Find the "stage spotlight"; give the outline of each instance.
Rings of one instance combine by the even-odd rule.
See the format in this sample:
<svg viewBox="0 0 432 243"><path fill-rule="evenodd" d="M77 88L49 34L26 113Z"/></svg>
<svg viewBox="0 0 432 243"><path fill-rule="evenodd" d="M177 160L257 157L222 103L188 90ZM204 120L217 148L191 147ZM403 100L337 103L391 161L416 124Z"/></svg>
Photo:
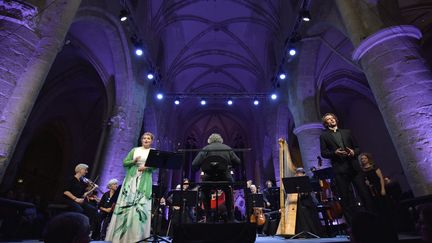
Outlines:
<svg viewBox="0 0 432 243"><path fill-rule="evenodd" d="M123 22L127 20L128 19L128 15L129 15L127 10L124 9L120 11L119 18L121 22Z"/></svg>
<svg viewBox="0 0 432 243"><path fill-rule="evenodd" d="M143 49L142 48L137 46L136 48L135 46L135 54L138 56L142 56L143 54Z"/></svg>
<svg viewBox="0 0 432 243"><path fill-rule="evenodd" d="M154 78L154 74L152 73L148 73L147 76L148 81L149 80L153 80Z"/></svg>
<svg viewBox="0 0 432 243"><path fill-rule="evenodd" d="M311 16L309 11L305 10L301 11L300 15L302 20L306 22L309 22L311 20Z"/></svg>
<svg viewBox="0 0 432 243"><path fill-rule="evenodd" d="M255 98L253 102L254 105L257 106L259 105L259 100Z"/></svg>
<svg viewBox="0 0 432 243"><path fill-rule="evenodd" d="M286 74L284 73L280 73L279 75L279 79L283 80L286 79Z"/></svg>
<svg viewBox="0 0 432 243"><path fill-rule="evenodd" d="M289 49L288 47L288 54L291 56L295 56L297 53L296 49L294 47L290 47Z"/></svg>
<svg viewBox="0 0 432 243"><path fill-rule="evenodd" d="M231 99L230 98L227 102L227 104L231 106L233 104L233 100Z"/></svg>
<svg viewBox="0 0 432 243"><path fill-rule="evenodd" d="M201 99L200 104L204 106L205 104L206 106L206 102L207 103L205 99Z"/></svg>
<svg viewBox="0 0 432 243"><path fill-rule="evenodd" d="M158 92L156 96L156 97L158 100L162 100L164 97L164 95L160 92Z"/></svg>
<svg viewBox="0 0 432 243"><path fill-rule="evenodd" d="M277 98L277 94L276 93L272 93L271 96L270 96L272 100L276 100Z"/></svg>
<svg viewBox="0 0 432 243"><path fill-rule="evenodd" d="M176 105L179 105L180 103L179 97L178 99L177 97L174 101L175 106Z"/></svg>

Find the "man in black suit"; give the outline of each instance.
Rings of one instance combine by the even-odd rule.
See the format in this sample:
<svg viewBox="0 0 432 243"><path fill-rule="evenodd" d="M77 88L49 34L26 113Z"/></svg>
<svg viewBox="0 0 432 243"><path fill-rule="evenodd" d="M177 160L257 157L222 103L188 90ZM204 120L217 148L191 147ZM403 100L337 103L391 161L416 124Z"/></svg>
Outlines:
<svg viewBox="0 0 432 243"><path fill-rule="evenodd" d="M230 167L240 165L240 159L232 150L229 146L225 145L221 136L216 133L212 133L207 140L208 145L203 148L194 159L192 163L192 169L196 170L200 168L203 169L204 174L202 177L202 181L227 181L232 182L234 181L229 169ZM234 219L232 211L233 200L231 188L232 187L227 186L219 188L225 192L225 204L226 204L228 220L232 220ZM210 203L211 195L211 188L203 185L202 189L204 196L204 205L206 212L207 218L209 218ZM215 168L208 170L209 163L214 164ZM203 167L206 167L205 172Z"/></svg>
<svg viewBox="0 0 432 243"><path fill-rule="evenodd" d="M327 113L322 118L322 122L327 129L320 135L320 142L321 156L325 158L330 159L335 178L337 193L341 200L341 204L344 210L344 214L349 224L352 216L351 201L353 197L350 193L350 187L352 182L367 209L370 201L367 190L360 176L356 176L360 170L360 167L356 159L360 151L356 142L352 135L350 130L338 128L338 119L333 113Z"/></svg>

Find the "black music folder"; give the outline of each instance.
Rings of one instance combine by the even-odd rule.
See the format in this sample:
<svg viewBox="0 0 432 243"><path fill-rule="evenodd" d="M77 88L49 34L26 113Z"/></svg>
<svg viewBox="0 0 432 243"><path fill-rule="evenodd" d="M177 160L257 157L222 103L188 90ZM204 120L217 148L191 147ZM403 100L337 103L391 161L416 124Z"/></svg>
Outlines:
<svg viewBox="0 0 432 243"><path fill-rule="evenodd" d="M177 153L173 152L158 150L151 149L147 158L145 166L150 167L156 168L171 169L175 170L180 169L182 165L183 157L181 153Z"/></svg>

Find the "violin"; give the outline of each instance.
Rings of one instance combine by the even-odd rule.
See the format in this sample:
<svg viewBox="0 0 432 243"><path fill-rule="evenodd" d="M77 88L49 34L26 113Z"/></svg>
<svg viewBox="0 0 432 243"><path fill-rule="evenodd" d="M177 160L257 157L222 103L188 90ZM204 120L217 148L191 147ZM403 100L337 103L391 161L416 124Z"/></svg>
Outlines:
<svg viewBox="0 0 432 243"><path fill-rule="evenodd" d="M260 226L264 225L266 221L265 216L263 212L263 208L261 207L254 207L253 210L253 212L250 217L250 221L251 223L255 223L259 226Z"/></svg>
<svg viewBox="0 0 432 243"><path fill-rule="evenodd" d="M103 193L103 192L96 183L85 177L81 177L82 181L87 184L88 188L89 186L88 192L87 190L84 194L84 197L86 197L91 194L94 190L98 190L99 192Z"/></svg>

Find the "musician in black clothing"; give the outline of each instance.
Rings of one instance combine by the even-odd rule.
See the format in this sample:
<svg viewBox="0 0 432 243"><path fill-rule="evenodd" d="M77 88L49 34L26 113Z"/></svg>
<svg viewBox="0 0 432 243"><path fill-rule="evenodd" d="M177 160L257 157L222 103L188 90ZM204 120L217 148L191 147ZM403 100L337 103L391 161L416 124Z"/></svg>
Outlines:
<svg viewBox="0 0 432 243"><path fill-rule="evenodd" d="M344 210L344 214L349 224L352 217L352 208L353 204L350 199L354 198L350 192L351 183L353 183L360 197L367 209L371 209L371 201L369 197L367 188L366 188L362 179L358 174L360 171L360 167L356 160L356 157L359 153L359 148L357 143L352 135L350 130L338 128L338 121L336 116L331 113L327 113L322 117L323 125L327 128L320 136L320 142L321 156L325 158L330 159L335 178L337 193L341 200L341 204Z"/></svg>
<svg viewBox="0 0 432 243"><path fill-rule="evenodd" d="M106 231L111 220L112 215L113 211L113 205L115 202L115 200L112 200L115 193L118 188L118 180L116 179L111 179L108 183L107 185L108 191L104 193L99 203L98 207L100 211L100 216L102 224L101 233L100 232L101 237L99 238L104 239L105 239L106 233Z"/></svg>
<svg viewBox="0 0 432 243"><path fill-rule="evenodd" d="M84 176L88 173L88 165L84 164L78 164L75 168L75 175L66 182L65 187L63 192L66 205L69 205L72 211L85 214L89 218L93 233L92 239L98 238L98 234L96 225L97 219L97 208L89 203L85 198L97 187L93 187L90 191L86 191L87 186L88 188L88 183L84 182L86 180Z"/></svg>
<svg viewBox="0 0 432 243"><path fill-rule="evenodd" d="M229 169L231 166L235 166L240 165L240 160L238 156L232 151L231 147L223 144L223 139L218 133L214 133L209 136L208 141L208 145L203 148L203 151L200 151L193 161L192 163L192 167L195 171L200 168L206 163L221 162L219 163L227 165L225 166L221 166L215 171L204 171L204 175L202 177L202 181L224 181L235 182L231 174ZM228 220L232 221L234 220L233 213L233 200L231 188L230 186L227 186L219 188L225 192L226 201L225 199L227 211ZM202 191L204 195L204 206L206 211L207 219L209 218L210 213L211 187L202 186ZM218 158L220 161L207 161L211 158Z"/></svg>

